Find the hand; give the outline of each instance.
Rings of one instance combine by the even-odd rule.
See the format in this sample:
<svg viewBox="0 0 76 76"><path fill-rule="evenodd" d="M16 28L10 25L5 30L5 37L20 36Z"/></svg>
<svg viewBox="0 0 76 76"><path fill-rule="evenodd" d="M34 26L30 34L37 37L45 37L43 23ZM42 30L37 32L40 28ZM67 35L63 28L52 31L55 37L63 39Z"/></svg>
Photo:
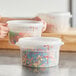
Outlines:
<svg viewBox="0 0 76 76"><path fill-rule="evenodd" d="M3 38L7 35L8 31L7 23L2 23L0 20L0 38Z"/></svg>
<svg viewBox="0 0 76 76"><path fill-rule="evenodd" d="M38 17L30 18L13 18L3 17L2 20L4 22L6 22L10 20L30 20L41 21L42 22L44 26L42 30L43 33L46 29L46 25L47 25L45 21Z"/></svg>
<svg viewBox="0 0 76 76"><path fill-rule="evenodd" d="M46 29L46 22L42 20L42 19L38 17L30 18L13 18L3 17L1 18L0 19L0 38L4 38L7 34L8 32L8 28L6 22L10 20L31 20L42 21L44 26L42 30L43 33Z"/></svg>
<svg viewBox="0 0 76 76"><path fill-rule="evenodd" d="M32 20L41 21L43 23L43 27L42 31L43 33L46 29L47 23L45 21L38 17L34 17L36 18L32 18Z"/></svg>

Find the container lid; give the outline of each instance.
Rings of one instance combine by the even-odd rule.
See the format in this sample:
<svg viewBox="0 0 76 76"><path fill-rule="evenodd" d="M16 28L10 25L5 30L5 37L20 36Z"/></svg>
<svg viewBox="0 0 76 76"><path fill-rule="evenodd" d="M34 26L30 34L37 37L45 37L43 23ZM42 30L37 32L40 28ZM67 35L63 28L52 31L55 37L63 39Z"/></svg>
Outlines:
<svg viewBox="0 0 76 76"><path fill-rule="evenodd" d="M50 15L48 16L66 16L71 17L73 16L69 13L71 12L53 12L48 14Z"/></svg>
<svg viewBox="0 0 76 76"><path fill-rule="evenodd" d="M41 21L35 21L35 20L12 20L7 22L9 27L29 27L29 26L34 26L34 27L36 26L37 27L43 25L43 23ZM36 26L37 25L37 26Z"/></svg>
<svg viewBox="0 0 76 76"><path fill-rule="evenodd" d="M23 48L28 47L36 47L46 45L62 45L63 43L60 38L50 37L29 37L25 38L20 38L18 42L15 44L21 47L25 47Z"/></svg>

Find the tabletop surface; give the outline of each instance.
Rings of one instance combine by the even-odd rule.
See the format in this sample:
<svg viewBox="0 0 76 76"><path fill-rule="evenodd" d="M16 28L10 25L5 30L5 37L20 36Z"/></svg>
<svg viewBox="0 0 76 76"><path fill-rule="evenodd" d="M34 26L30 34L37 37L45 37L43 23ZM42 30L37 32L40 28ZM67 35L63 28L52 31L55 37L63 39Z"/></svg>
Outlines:
<svg viewBox="0 0 76 76"><path fill-rule="evenodd" d="M15 52L11 51L13 52L7 51L0 51L0 76L76 76L76 53L63 53L65 52L61 53L60 54L60 59L59 66L52 67L48 68L29 68L21 66L21 63L20 56L19 52L13 51Z"/></svg>

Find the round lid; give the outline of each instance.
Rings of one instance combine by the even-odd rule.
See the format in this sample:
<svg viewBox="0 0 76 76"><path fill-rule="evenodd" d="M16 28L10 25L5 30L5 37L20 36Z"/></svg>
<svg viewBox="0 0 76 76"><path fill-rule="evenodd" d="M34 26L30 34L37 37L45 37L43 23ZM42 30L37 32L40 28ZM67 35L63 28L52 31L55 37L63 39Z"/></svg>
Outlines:
<svg viewBox="0 0 76 76"><path fill-rule="evenodd" d="M71 17L73 16L69 13L71 12L53 12L48 14L51 16L51 15L54 16L66 16Z"/></svg>
<svg viewBox="0 0 76 76"><path fill-rule="evenodd" d="M20 38L18 42L16 43L19 44L21 45L19 46L25 46L26 45L31 46L34 47L32 46L45 45L56 45L60 44L61 46L62 42L60 38L50 37L27 37L25 38Z"/></svg>
<svg viewBox="0 0 76 76"><path fill-rule="evenodd" d="M25 26L26 27L31 25L32 26L37 26L35 25L40 26L44 24L40 21L28 20L12 20L7 22L9 27L14 27L12 26L16 27L16 26L20 27L24 27Z"/></svg>

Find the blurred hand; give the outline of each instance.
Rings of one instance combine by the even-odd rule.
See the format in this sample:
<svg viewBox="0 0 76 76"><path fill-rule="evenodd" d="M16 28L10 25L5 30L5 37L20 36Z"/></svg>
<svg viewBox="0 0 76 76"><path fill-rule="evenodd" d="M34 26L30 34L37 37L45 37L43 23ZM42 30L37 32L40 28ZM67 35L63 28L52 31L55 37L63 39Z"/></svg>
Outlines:
<svg viewBox="0 0 76 76"><path fill-rule="evenodd" d="M38 17L30 18L13 18L3 17L1 21L6 22L10 20L30 20L41 21L42 22L44 26L42 30L43 33L46 29L46 25L47 25L45 21Z"/></svg>
<svg viewBox="0 0 76 76"><path fill-rule="evenodd" d="M8 32L8 28L6 23L0 23L0 38L4 38L7 34Z"/></svg>
<svg viewBox="0 0 76 76"><path fill-rule="evenodd" d="M34 20L43 22L44 27L43 27L42 31L43 33L46 29L46 22L39 18L40 17L28 18L12 18L4 17L0 17L0 38L3 38L7 35L8 31L7 23L5 22L12 20Z"/></svg>
<svg viewBox="0 0 76 76"><path fill-rule="evenodd" d="M0 20L0 38L3 38L7 35L8 31L7 23L5 23L1 22L1 17Z"/></svg>
<svg viewBox="0 0 76 76"><path fill-rule="evenodd" d="M36 18L32 18L32 20L41 21L43 23L43 27L42 31L43 33L46 29L47 23L45 21L38 17L34 17Z"/></svg>

